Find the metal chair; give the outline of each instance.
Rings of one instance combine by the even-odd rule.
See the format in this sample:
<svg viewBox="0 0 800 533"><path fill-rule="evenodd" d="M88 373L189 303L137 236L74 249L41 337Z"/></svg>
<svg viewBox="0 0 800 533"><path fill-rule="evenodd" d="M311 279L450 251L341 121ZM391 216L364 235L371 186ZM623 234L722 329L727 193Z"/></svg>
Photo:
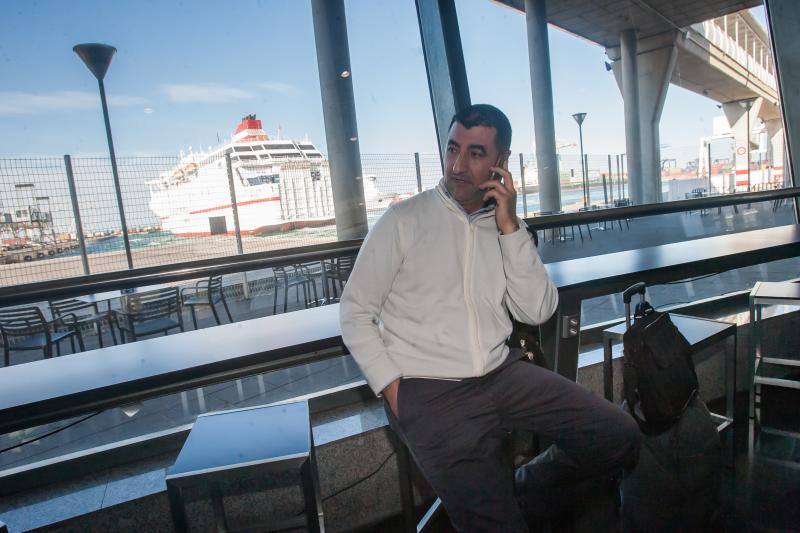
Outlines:
<svg viewBox="0 0 800 533"><path fill-rule="evenodd" d="M33 306L13 309L0 310L0 336L2 336L4 352L4 366L10 366L10 350L26 351L33 350L43 350L45 359L52 358L52 347L55 346L57 355L61 356L60 342L69 337L73 354L75 350L74 341L76 337L81 351L85 349L78 325L77 318L74 314L65 314L50 321L46 320L40 308Z"/></svg>
<svg viewBox="0 0 800 533"><path fill-rule="evenodd" d="M749 456L769 457L770 453L762 454L770 449L769 439L780 439L784 442L781 446L788 450L797 449L800 437L795 420L797 411L796 394L800 386L800 361L792 345L781 346L780 342L776 343L765 330L763 310L766 306L777 305L794 306L800 304L800 284L792 281L776 282L755 282L749 298L751 338L749 350L748 368L749 408L748 451ZM795 466L794 453L787 455L774 455L768 459L776 464Z"/></svg>
<svg viewBox="0 0 800 533"><path fill-rule="evenodd" d="M315 278L309 269L306 265L298 264L290 267L290 271L285 267L274 267L273 270L275 277L275 288L273 302L273 315L277 312L278 289L282 288L284 297L283 308L283 312L287 312L289 290L295 287L296 299L299 303L299 297L300 289L302 288L304 299L303 303L305 308L317 305L319 301ZM313 300L311 297L313 292Z"/></svg>
<svg viewBox="0 0 800 533"><path fill-rule="evenodd" d="M705 188L698 187L693 189L689 192L684 195L686 199L695 199L707 197L707 192ZM704 208L699 210L702 217L708 213L708 210ZM691 215L693 211L691 209L686 212L687 215Z"/></svg>
<svg viewBox="0 0 800 533"><path fill-rule="evenodd" d="M327 270L327 276L331 283L333 291L333 298L338 300L338 293L343 291L345 283L346 283L353 268L356 257L357 256L351 255L336 258Z"/></svg>
<svg viewBox="0 0 800 533"><path fill-rule="evenodd" d="M195 331L197 328L197 322L195 308L197 306L209 306L217 325L221 323L215 304L221 301L230 323L234 322L226 301L222 285L222 275L216 276L211 276L206 280L202 280L196 283L194 287L187 287L180 290L182 305L189 308L191 315L193 324Z"/></svg>
<svg viewBox="0 0 800 533"><path fill-rule="evenodd" d="M65 300L49 301L49 307L54 317L58 317L70 314L75 316L79 327L90 326L96 328L100 348L104 347L102 329L103 325L107 324L114 344L117 345L117 340L110 311L100 312L97 303L90 303L75 299L67 299Z"/></svg>
<svg viewBox="0 0 800 533"><path fill-rule="evenodd" d="M568 226L563 226L550 228L551 236L550 243L555 244L557 238L560 241L575 240L575 229L576 225L570 225ZM564 214L564 211L541 211L535 215L538 216L544 216ZM577 225L580 238L583 243L584 239L580 224ZM547 236L546 234L547 230L544 230L544 242L547 243ZM567 237L566 232L567 228L571 232L570 237ZM557 235L557 230L559 230Z"/></svg>
<svg viewBox="0 0 800 533"><path fill-rule="evenodd" d="M587 212L592 210L595 208L592 206L589 206L585 207L580 207L577 212ZM589 238L593 240L591 228L589 224L584 224L588 232ZM583 235L581 229L581 224L577 224L582 243L583 241Z"/></svg>
<svg viewBox="0 0 800 533"><path fill-rule="evenodd" d="M128 334L134 342L140 337L163 332L166 336L171 329L179 328L183 332L184 328L181 304L177 287L172 287L139 294L134 294L123 297L123 311L112 310L112 315L121 335L122 342L126 343Z"/></svg>
<svg viewBox="0 0 800 533"><path fill-rule="evenodd" d="M632 205L629 198L624 198L620 199L614 200L614 208L621 207L626 207ZM622 230L622 221L624 220L628 229L630 230L630 218L626 218L622 219L617 219L617 222L621 232Z"/></svg>

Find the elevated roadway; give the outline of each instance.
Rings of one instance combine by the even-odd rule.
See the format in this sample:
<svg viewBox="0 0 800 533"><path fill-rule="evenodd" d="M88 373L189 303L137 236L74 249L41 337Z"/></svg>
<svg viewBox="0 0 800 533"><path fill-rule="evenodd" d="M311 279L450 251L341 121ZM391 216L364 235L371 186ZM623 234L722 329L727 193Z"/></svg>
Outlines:
<svg viewBox="0 0 800 533"><path fill-rule="evenodd" d="M673 83L721 103L734 135L736 146L736 174L747 174L752 146L749 139L759 119L765 123L770 142L768 157L773 168L772 177L782 179L784 148L776 78L767 32L747 10L762 4L760 0L548 0L494 0L500 4L527 15L529 41L541 46L542 38L535 10L549 23L575 35L604 47L625 103L626 141L631 198L636 203L661 202L659 122L669 84ZM545 60L530 45L533 92L538 90L534 63ZM546 210L560 210L560 205L542 206ZM540 172L539 183L549 179ZM534 109L536 114L538 96L534 95ZM542 135L537 133L537 147Z"/></svg>

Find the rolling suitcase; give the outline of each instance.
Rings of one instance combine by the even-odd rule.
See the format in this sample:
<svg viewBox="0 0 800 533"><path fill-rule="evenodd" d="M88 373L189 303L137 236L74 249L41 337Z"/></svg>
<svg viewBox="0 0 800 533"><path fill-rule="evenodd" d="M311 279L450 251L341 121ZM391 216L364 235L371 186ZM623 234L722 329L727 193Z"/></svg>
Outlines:
<svg viewBox="0 0 800 533"><path fill-rule="evenodd" d="M625 407L639 423L644 438L637 466L623 478L620 485L623 530L629 532L700 532L713 531L718 511L722 461L721 445L716 426L707 408L697 395L698 383L691 357L691 347L666 314L656 311L645 301L645 284L639 283L624 291L627 330L623 339ZM637 293L641 298L635 310L633 324L630 318L631 299Z"/></svg>

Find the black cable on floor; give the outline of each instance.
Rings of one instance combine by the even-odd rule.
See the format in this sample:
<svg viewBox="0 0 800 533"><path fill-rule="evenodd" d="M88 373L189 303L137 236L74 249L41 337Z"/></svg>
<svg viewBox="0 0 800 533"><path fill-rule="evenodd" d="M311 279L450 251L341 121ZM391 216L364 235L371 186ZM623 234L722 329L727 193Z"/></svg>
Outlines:
<svg viewBox="0 0 800 533"><path fill-rule="evenodd" d="M366 481L378 473L386 464L386 463L397 453L393 451L386 457L376 469L366 476L340 489L329 495L322 498L323 501L326 501L340 494L349 490L362 483Z"/></svg>
<svg viewBox="0 0 800 533"><path fill-rule="evenodd" d="M326 501L347 491L368 480L381 471L386 464L397 452L392 451L373 471L364 477L326 496L322 497L322 502ZM305 513L305 509L295 513L295 516L299 516Z"/></svg>
<svg viewBox="0 0 800 533"><path fill-rule="evenodd" d="M709 274L703 275L693 278L684 279L682 280L670 281L655 285L654 286L660 285L664 285L679 284L697 281L711 277L719 274L722 272L714 272Z"/></svg>
<svg viewBox="0 0 800 533"><path fill-rule="evenodd" d="M0 454L26 445L40 440L74 426L87 420L101 413L103 411L97 411L66 425L41 435L28 440L0 450Z"/></svg>

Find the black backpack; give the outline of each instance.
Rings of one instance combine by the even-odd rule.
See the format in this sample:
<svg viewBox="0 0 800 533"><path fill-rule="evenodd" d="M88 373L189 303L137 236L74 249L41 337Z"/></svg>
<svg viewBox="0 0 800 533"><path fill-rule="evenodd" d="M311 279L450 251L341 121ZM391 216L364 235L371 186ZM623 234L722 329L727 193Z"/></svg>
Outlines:
<svg viewBox="0 0 800 533"><path fill-rule="evenodd" d="M623 337L624 360L623 373L625 399L629 409L644 433L657 433L665 430L676 423L696 395L699 387L698 381L691 355L691 346L673 323L668 314L656 311L644 298L645 284L640 282L623 292L628 328ZM635 310L633 324L630 323L630 299L636 293L640 294L640 301Z"/></svg>

